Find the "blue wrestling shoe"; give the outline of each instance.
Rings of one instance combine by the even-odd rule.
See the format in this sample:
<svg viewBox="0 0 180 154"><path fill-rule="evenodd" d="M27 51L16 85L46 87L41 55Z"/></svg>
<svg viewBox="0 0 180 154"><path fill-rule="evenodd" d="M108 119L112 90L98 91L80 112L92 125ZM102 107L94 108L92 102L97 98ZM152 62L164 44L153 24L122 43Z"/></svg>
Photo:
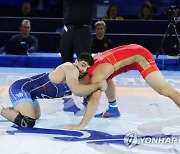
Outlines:
<svg viewBox="0 0 180 154"><path fill-rule="evenodd" d="M83 108L78 110L78 111L74 113L74 115L79 116L84 116L84 114L85 114L88 103L88 102L90 95L88 96L87 97L83 99L83 103L82 104L84 107Z"/></svg>
<svg viewBox="0 0 180 154"><path fill-rule="evenodd" d="M66 112L73 112L74 114L80 110L76 105L73 99L71 98L62 98L64 101L64 106L63 110Z"/></svg>
<svg viewBox="0 0 180 154"><path fill-rule="evenodd" d="M66 112L73 112L75 116L83 116L85 114L86 108L88 103L87 102L83 102L83 106L84 106L82 109L78 108L73 99L74 98L63 98L64 102L64 106L63 110Z"/></svg>
<svg viewBox="0 0 180 154"><path fill-rule="evenodd" d="M107 118L120 117L120 110L119 112L118 107L113 107L109 106L109 109L105 112L104 112L94 115L94 117L99 118Z"/></svg>
<svg viewBox="0 0 180 154"><path fill-rule="evenodd" d="M86 111L87 105L89 103L86 102L84 102L82 103L84 107L75 113L76 116L84 116L84 115Z"/></svg>

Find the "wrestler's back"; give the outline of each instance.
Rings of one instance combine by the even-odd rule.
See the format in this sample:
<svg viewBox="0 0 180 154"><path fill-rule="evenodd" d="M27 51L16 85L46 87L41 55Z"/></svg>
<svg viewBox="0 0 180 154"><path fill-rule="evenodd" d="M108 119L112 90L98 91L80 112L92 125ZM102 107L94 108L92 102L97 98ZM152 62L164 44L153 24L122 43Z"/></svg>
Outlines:
<svg viewBox="0 0 180 154"><path fill-rule="evenodd" d="M42 74L37 75L27 78L18 80L11 85L10 90L16 92L24 91L26 93L30 93L32 99L41 98L53 98L60 97L65 94L65 93L67 89L67 85L65 84L56 84L52 83L49 79L49 73L44 73Z"/></svg>

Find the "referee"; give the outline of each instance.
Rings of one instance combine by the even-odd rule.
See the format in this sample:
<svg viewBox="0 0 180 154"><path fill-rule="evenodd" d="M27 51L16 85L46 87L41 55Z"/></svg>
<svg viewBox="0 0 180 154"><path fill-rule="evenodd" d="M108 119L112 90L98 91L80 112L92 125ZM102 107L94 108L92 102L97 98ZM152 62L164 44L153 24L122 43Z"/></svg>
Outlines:
<svg viewBox="0 0 180 154"><path fill-rule="evenodd" d="M64 22L64 26L61 35L60 47L62 59L62 63L69 62L73 62L73 55L75 52L78 57L81 53L86 52L91 53L92 36L91 31L91 24L93 16L94 11L95 3L96 0L63 0L63 8Z"/></svg>

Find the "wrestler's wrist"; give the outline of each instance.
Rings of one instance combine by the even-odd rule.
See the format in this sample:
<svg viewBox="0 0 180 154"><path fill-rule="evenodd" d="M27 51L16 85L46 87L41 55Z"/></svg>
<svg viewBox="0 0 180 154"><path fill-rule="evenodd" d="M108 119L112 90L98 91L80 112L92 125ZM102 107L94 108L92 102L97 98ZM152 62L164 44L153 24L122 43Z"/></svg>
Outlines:
<svg viewBox="0 0 180 154"><path fill-rule="evenodd" d="M79 130L80 130L84 129L86 125L80 124L78 126Z"/></svg>

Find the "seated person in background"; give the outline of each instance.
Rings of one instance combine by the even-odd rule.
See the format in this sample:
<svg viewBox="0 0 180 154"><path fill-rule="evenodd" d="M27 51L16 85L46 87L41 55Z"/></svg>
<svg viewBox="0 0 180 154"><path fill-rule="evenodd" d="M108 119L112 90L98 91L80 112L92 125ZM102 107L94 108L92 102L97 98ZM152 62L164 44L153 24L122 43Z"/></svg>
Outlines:
<svg viewBox="0 0 180 154"><path fill-rule="evenodd" d="M22 5L20 9L15 12L13 16L20 17L37 17L38 15L33 11L32 10L30 2L26 1L22 4Z"/></svg>
<svg viewBox="0 0 180 154"><path fill-rule="evenodd" d="M20 29L21 33L19 34L13 35L10 39L10 41L19 41L24 42L27 46L27 54L29 53L38 51L38 41L36 37L32 35L30 35L31 28L31 24L29 20L23 19L25 20L22 20L20 27ZM6 47L5 46L1 48L0 51L6 51Z"/></svg>
<svg viewBox="0 0 180 154"><path fill-rule="evenodd" d="M149 20L153 19L153 11L151 3L149 1L145 1L141 6L140 10L139 19L144 20Z"/></svg>
<svg viewBox="0 0 180 154"><path fill-rule="evenodd" d="M110 5L107 11L107 16L102 17L102 19L118 20L124 20L124 18L120 16L118 16L119 9L117 5L113 4L111 5Z"/></svg>
<svg viewBox="0 0 180 154"><path fill-rule="evenodd" d="M97 21L95 24L95 26L96 36L93 37L92 48L92 53L97 53L102 52L109 49L113 48L113 44L112 41L104 36L105 34L106 29L106 25L104 21Z"/></svg>

